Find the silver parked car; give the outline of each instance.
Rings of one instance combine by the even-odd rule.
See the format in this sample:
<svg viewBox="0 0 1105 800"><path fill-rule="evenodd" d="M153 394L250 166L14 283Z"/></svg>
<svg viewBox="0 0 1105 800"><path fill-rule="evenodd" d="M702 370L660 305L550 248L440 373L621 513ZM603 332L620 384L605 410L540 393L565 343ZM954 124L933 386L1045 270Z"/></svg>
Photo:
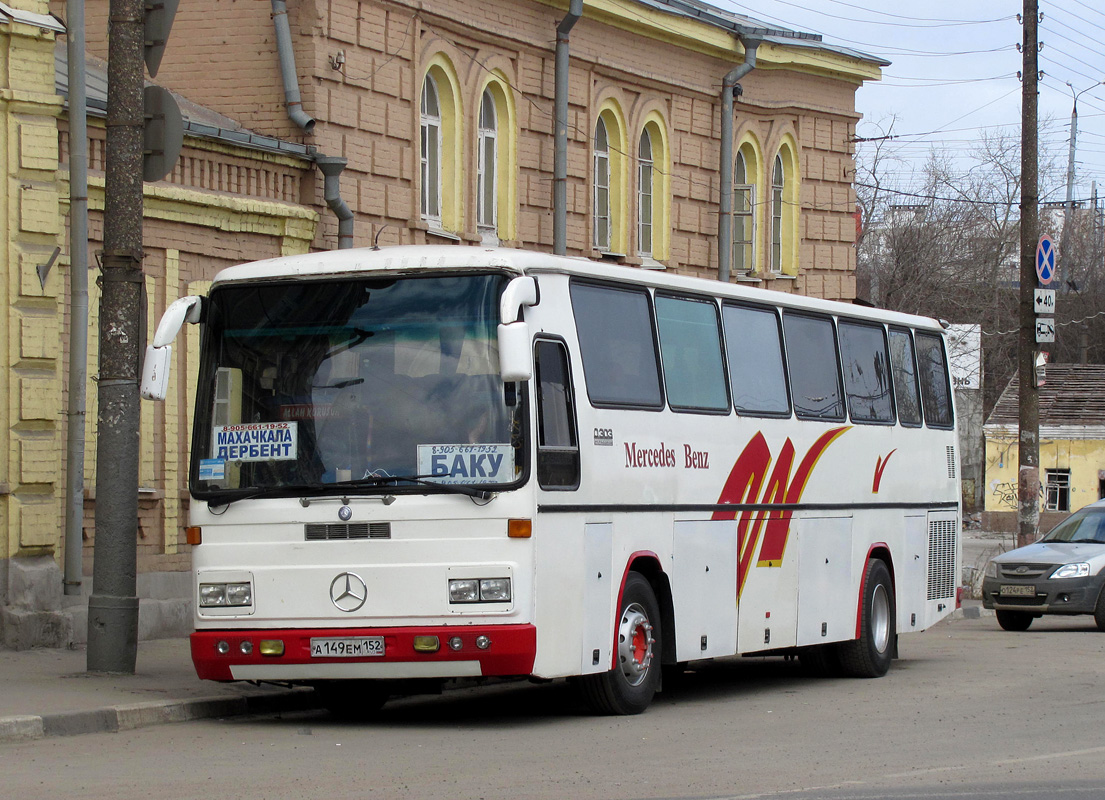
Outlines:
<svg viewBox="0 0 1105 800"><path fill-rule="evenodd" d="M1034 619L1046 614L1074 615L1093 614L1098 629L1105 631L1105 500L1100 500L1075 512L1035 543L997 556L987 564L982 590L984 607L995 609L998 623L1004 630L1021 631L1028 629Z"/></svg>

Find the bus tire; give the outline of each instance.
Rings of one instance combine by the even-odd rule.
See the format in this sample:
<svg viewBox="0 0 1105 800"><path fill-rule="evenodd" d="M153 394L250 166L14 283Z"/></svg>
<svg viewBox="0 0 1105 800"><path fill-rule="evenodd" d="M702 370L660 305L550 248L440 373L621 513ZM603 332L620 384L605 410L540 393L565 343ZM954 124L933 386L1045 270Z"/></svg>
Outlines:
<svg viewBox="0 0 1105 800"><path fill-rule="evenodd" d="M895 607L893 587L889 570L881 559L870 559L867 564L864 575L859 638L839 645L838 654L843 672L851 677L868 678L881 677L887 673L894 655L895 627Z"/></svg>
<svg viewBox="0 0 1105 800"><path fill-rule="evenodd" d="M834 677L839 675L841 671L841 664L837 646L833 643L808 647L801 649L798 654L801 665L808 674L818 677Z"/></svg>
<svg viewBox="0 0 1105 800"><path fill-rule="evenodd" d="M633 715L641 713L648 707L658 689L661 673L660 653L661 645L660 610L653 589L646 578L638 572L630 572L627 578L616 623L616 637L615 668L605 673L581 676L577 682L582 698L593 712L609 715Z"/></svg>
<svg viewBox="0 0 1105 800"><path fill-rule="evenodd" d="M328 710L331 715L341 720L361 720L373 717L383 706L389 698L389 693L384 682L369 680L331 680L314 683L314 688L321 705Z"/></svg>
<svg viewBox="0 0 1105 800"><path fill-rule="evenodd" d="M1030 613L1021 611L1009 610L996 610L995 615L999 625L1004 630L1009 631L1022 632L1027 630L1032 623L1034 616ZM1098 604L1100 607L1100 600Z"/></svg>

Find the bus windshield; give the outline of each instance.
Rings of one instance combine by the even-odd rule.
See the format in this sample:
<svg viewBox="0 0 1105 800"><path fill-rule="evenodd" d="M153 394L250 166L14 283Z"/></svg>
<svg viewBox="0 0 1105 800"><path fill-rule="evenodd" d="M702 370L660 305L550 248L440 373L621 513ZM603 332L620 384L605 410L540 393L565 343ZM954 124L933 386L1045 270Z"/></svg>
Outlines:
<svg viewBox="0 0 1105 800"><path fill-rule="evenodd" d="M201 499L322 492L434 491L433 484L503 488L517 482L523 473L522 403L514 384L504 384L499 376L496 337L499 298L507 279L505 275L464 273L422 277L375 277L217 286L210 295L197 400L191 479L192 494Z"/></svg>

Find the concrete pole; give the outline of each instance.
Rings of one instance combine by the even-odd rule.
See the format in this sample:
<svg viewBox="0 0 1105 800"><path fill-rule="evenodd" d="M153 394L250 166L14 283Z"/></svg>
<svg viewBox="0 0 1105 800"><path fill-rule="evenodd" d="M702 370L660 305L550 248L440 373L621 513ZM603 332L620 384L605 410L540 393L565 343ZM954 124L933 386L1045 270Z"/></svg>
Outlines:
<svg viewBox="0 0 1105 800"><path fill-rule="evenodd" d="M84 455L86 436L86 402L88 331L88 260L87 117L86 113L84 0L68 0L66 15L67 41L70 201L70 321L68 387L64 591L65 595L80 595L83 579L83 551Z"/></svg>
<svg viewBox="0 0 1105 800"><path fill-rule="evenodd" d="M1023 546L1034 542L1038 536L1039 518L1039 445L1038 392L1035 381L1035 329L1034 290L1037 285L1035 254L1038 241L1038 143L1037 132L1038 108L1038 0L1023 0L1021 159L1019 333L1018 346L1019 418L1018 523L1017 544Z"/></svg>
<svg viewBox="0 0 1105 800"><path fill-rule="evenodd" d="M99 340L100 352L96 498L96 530L92 594L89 603L87 665L89 671L134 673L136 661L139 605L136 590L138 469L139 457L139 344L144 327L143 310L144 279L142 270L143 158L144 0L110 0L103 269Z"/></svg>

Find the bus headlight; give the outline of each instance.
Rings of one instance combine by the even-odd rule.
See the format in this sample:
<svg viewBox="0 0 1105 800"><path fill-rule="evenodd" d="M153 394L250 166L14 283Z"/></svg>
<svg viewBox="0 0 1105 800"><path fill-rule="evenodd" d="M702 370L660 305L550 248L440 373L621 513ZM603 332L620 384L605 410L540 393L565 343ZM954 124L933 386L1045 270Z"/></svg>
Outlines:
<svg viewBox="0 0 1105 800"><path fill-rule="evenodd" d="M199 599L201 607L242 607L252 605L252 588L250 583L206 583L199 586Z"/></svg>
<svg viewBox="0 0 1105 800"><path fill-rule="evenodd" d="M509 578L494 578L492 579L481 579L480 584L480 600L486 602L509 602L511 599L511 583Z"/></svg>
<svg viewBox="0 0 1105 800"><path fill-rule="evenodd" d="M499 603L510 602L512 598L511 578L481 578L477 579L449 579L449 603Z"/></svg>

